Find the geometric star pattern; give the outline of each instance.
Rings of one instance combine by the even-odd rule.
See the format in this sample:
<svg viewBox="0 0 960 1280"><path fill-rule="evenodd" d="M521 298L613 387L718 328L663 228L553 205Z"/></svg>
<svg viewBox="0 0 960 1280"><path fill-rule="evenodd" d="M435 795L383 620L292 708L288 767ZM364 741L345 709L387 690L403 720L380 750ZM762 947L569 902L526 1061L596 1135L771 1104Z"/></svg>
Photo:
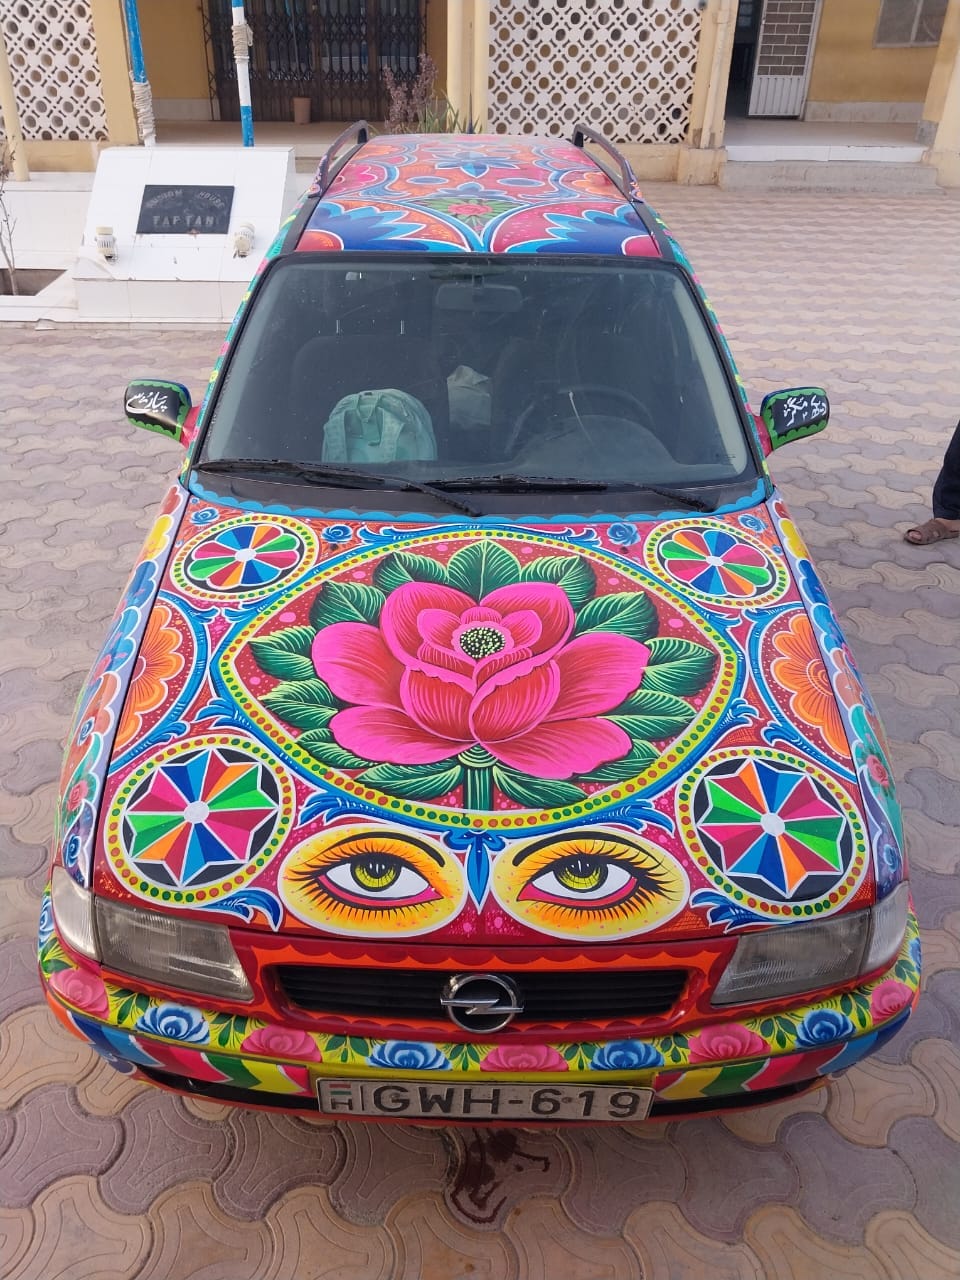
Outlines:
<svg viewBox="0 0 960 1280"><path fill-rule="evenodd" d="M661 565L677 580L706 595L743 599L750 598L766 590L775 581L775 572L769 560L759 549L721 529L680 529L658 547Z"/></svg>
<svg viewBox="0 0 960 1280"><path fill-rule="evenodd" d="M224 876L224 867L243 865L258 853L270 836L278 817L278 789L270 772L262 762L231 748L218 747L195 750L156 767L133 795L124 812L124 842L127 854L145 877L157 883L178 887L205 883Z"/></svg>
<svg viewBox="0 0 960 1280"><path fill-rule="evenodd" d="M281 526L263 522L251 522L223 530L195 547L184 566L184 572L191 582L217 592L239 592L268 586L286 574L299 563L304 551L303 542L298 535Z"/></svg>
<svg viewBox="0 0 960 1280"><path fill-rule="evenodd" d="M849 828L845 818L826 793L808 774L768 761L747 759L729 773L726 766L703 779L698 809L697 827L709 854L720 870L739 886L763 894L764 886L785 900L821 895L844 876L850 853Z"/></svg>

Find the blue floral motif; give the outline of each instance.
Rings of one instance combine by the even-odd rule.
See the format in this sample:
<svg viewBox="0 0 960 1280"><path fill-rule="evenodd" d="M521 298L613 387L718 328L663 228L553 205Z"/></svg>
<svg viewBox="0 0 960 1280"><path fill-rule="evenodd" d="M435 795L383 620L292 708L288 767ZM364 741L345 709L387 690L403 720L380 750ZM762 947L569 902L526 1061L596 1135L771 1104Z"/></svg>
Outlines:
<svg viewBox="0 0 960 1280"><path fill-rule="evenodd" d="M796 1042L798 1047L805 1049L812 1049L850 1038L855 1034L855 1027L850 1018L838 1011L828 1009L814 1010L809 1011L804 1017L797 1031Z"/></svg>
<svg viewBox="0 0 960 1280"><path fill-rule="evenodd" d="M690 900L690 906L706 910L708 922L714 926L723 925L725 934L738 929L765 923L765 916L741 906L717 891L702 889L695 891Z"/></svg>
<svg viewBox="0 0 960 1280"><path fill-rule="evenodd" d="M619 522L610 525L607 532L611 542L623 546L631 546L638 542L641 537L635 524L628 522Z"/></svg>
<svg viewBox="0 0 960 1280"><path fill-rule="evenodd" d="M153 1007L145 1012L137 1021L135 1030L190 1044L203 1044L208 1042L210 1037L210 1028L204 1017L196 1010L171 1003L164 1003Z"/></svg>
<svg viewBox="0 0 960 1280"><path fill-rule="evenodd" d="M138 565L131 577L125 596L126 603L130 606L137 607L146 602L152 594L156 579L157 565L151 561L145 561Z"/></svg>
<svg viewBox="0 0 960 1280"><path fill-rule="evenodd" d="M448 1070L452 1067L446 1056L434 1046L426 1043L401 1041L388 1041L377 1046L367 1059L367 1064L374 1067L395 1068L410 1070Z"/></svg>
<svg viewBox="0 0 960 1280"><path fill-rule="evenodd" d="M42 902L38 930L38 943L41 948L50 939L54 931L54 922L50 894L45 892Z"/></svg>
<svg viewBox="0 0 960 1280"><path fill-rule="evenodd" d="M131 636L140 620L139 610L127 607L116 622L101 653L96 667L100 672L119 671L134 653L135 646Z"/></svg>
<svg viewBox="0 0 960 1280"><path fill-rule="evenodd" d="M600 1046L591 1061L591 1068L599 1070L626 1070L661 1066L664 1061L662 1053L652 1045L639 1040L612 1041Z"/></svg>
<svg viewBox="0 0 960 1280"><path fill-rule="evenodd" d="M333 544L340 544L349 541L353 536L353 531L348 525L342 524L333 524L325 527L321 532L321 536L324 541Z"/></svg>
<svg viewBox="0 0 960 1280"><path fill-rule="evenodd" d="M908 950L910 960L915 967L919 970L921 968L922 952L920 937L918 936L911 939Z"/></svg>
<svg viewBox="0 0 960 1280"><path fill-rule="evenodd" d="M77 872L74 878L85 885L89 878L91 855L91 839L94 827L94 808L85 800L81 805L78 815L64 839L62 847L63 862L68 871Z"/></svg>
<svg viewBox="0 0 960 1280"><path fill-rule="evenodd" d="M811 617L822 639L823 645L829 652L845 647L845 641L836 619L830 607L825 605L815 605L811 612Z"/></svg>
<svg viewBox="0 0 960 1280"><path fill-rule="evenodd" d="M810 560L802 559L797 561L797 576L802 595L810 604L817 604L828 605L828 598Z"/></svg>
<svg viewBox="0 0 960 1280"><path fill-rule="evenodd" d="M219 513L215 507L209 506L200 509L194 512L191 517L191 522L195 525L204 525L212 522L217 519Z"/></svg>
<svg viewBox="0 0 960 1280"><path fill-rule="evenodd" d="M742 527L755 532L763 532L765 528L764 522L756 516L751 514L744 514L739 517L739 521Z"/></svg>

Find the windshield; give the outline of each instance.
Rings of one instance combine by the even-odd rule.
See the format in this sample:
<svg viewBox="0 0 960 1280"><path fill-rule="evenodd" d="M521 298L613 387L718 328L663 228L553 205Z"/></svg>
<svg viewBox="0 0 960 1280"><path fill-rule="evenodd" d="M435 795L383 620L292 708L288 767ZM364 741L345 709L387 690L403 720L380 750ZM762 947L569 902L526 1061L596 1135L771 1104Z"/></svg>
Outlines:
<svg viewBox="0 0 960 1280"><path fill-rule="evenodd" d="M294 255L271 270L247 318L223 379L200 461L208 463L241 459L308 464L321 472L300 472L295 482L318 482L324 464L389 482L391 477L464 488L549 486L552 480L595 487L648 486L676 490L731 483L757 474L732 389L690 285L678 268L652 262L467 258L409 261Z"/></svg>

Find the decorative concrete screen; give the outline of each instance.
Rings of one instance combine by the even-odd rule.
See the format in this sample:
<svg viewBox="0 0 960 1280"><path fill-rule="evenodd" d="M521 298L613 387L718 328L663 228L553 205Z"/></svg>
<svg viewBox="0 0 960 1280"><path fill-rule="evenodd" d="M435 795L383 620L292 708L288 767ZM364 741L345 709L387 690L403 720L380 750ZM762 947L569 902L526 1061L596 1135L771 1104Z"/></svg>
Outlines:
<svg viewBox="0 0 960 1280"><path fill-rule="evenodd" d="M0 0L0 19L14 83L23 134L28 141L83 141L104 140L108 137L99 66L89 0Z"/></svg>
<svg viewBox="0 0 960 1280"><path fill-rule="evenodd" d="M589 123L617 142L677 143L686 139L701 27L701 13L697 0L524 0L491 0L489 107L490 128L498 132L567 136L577 122Z"/></svg>

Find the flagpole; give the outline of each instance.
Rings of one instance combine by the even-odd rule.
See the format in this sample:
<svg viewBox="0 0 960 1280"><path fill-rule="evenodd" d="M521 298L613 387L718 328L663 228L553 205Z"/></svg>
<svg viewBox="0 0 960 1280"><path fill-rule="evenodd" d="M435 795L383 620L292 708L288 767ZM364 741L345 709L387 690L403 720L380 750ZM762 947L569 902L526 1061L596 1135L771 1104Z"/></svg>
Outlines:
<svg viewBox="0 0 960 1280"><path fill-rule="evenodd" d="M249 73L249 52L252 41L252 36L244 15L244 0L232 0L233 46L236 64L243 147L252 147L254 143L253 122Z"/></svg>
<svg viewBox="0 0 960 1280"><path fill-rule="evenodd" d="M143 51L137 0L124 0L124 9L131 65L131 75L134 105L136 113L139 134L145 146L152 147L156 141L151 88L147 79Z"/></svg>

